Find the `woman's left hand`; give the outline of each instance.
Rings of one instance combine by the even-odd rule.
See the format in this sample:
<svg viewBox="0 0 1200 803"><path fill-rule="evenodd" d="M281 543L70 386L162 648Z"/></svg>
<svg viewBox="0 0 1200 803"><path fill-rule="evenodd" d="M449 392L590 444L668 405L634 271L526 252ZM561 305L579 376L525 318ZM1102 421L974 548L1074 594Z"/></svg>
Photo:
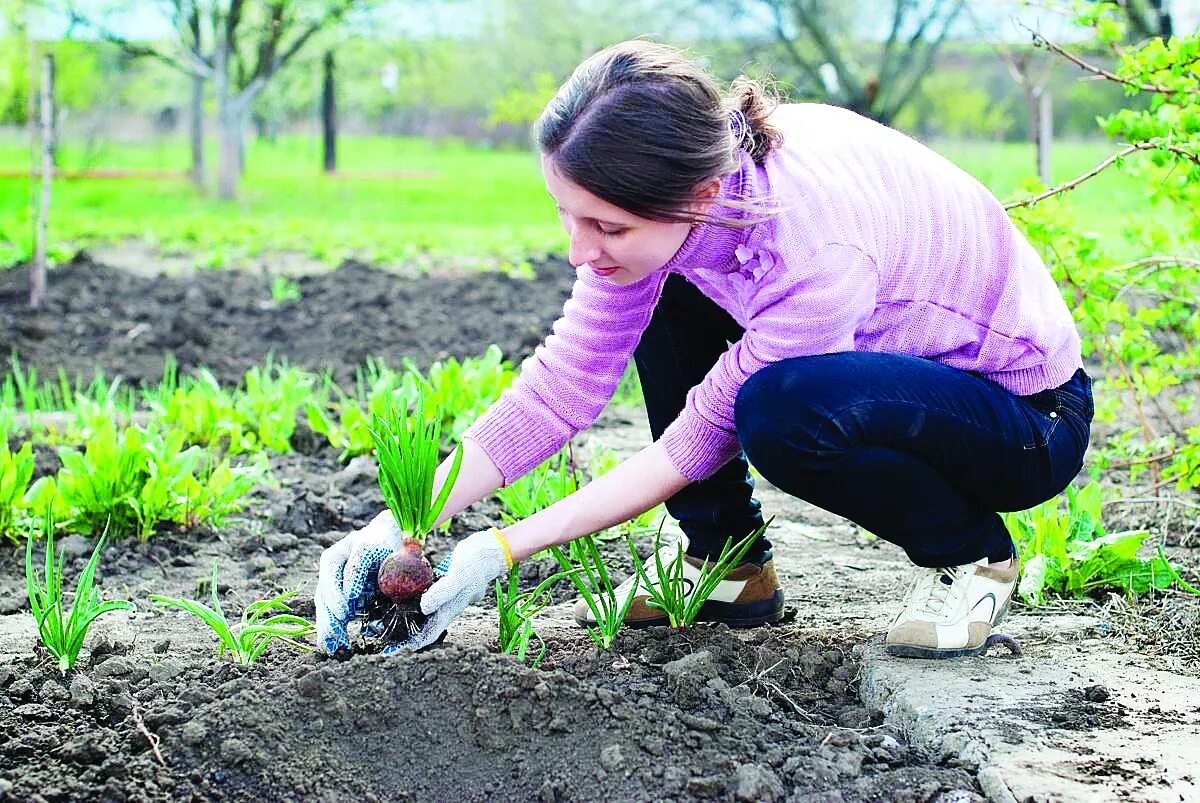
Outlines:
<svg viewBox="0 0 1200 803"><path fill-rule="evenodd" d="M429 617L426 623L406 640L384 649L384 654L394 654L403 650L416 650L434 643L467 606L482 598L493 581L513 565L508 547L495 528L471 534L458 543L452 552L447 573L420 596L421 612Z"/></svg>

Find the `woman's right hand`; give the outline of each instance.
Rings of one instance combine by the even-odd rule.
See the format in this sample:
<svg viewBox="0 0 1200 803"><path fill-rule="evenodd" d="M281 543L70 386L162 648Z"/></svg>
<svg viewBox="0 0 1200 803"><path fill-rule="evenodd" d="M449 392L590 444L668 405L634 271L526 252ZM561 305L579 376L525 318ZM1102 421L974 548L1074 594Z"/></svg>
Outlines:
<svg viewBox="0 0 1200 803"><path fill-rule="evenodd" d="M378 591L378 570L383 561L399 547L402 535L390 510L384 509L364 527L349 534L323 551L320 560L319 575L314 594L317 636L320 644L330 654L351 649L347 628L348 621L363 609Z"/></svg>

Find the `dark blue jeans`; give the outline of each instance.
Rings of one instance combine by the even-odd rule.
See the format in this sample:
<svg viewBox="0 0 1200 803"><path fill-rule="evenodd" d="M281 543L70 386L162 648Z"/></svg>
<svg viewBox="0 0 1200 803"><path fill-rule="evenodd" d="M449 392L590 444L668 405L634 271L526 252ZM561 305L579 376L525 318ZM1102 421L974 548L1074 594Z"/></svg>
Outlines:
<svg viewBox="0 0 1200 803"><path fill-rule="evenodd" d="M845 518L904 549L914 564L934 567L960 565L986 557L999 561L1012 554L1012 543L997 511L1025 510L1060 493L1080 472L1093 414L1090 379L1082 369L1063 386L1021 398L983 377L927 360L896 354L849 352L783 360L762 369L745 382L735 403L735 424L744 452L708 479L687 486L665 503L689 539L689 553L701 557L717 553L728 537L741 538L763 522L746 459L779 489ZM635 354L653 436L656 440L682 409L689 389L698 383L742 330L730 316L680 276L668 278L662 297ZM764 540L751 556L760 559L771 545Z"/></svg>

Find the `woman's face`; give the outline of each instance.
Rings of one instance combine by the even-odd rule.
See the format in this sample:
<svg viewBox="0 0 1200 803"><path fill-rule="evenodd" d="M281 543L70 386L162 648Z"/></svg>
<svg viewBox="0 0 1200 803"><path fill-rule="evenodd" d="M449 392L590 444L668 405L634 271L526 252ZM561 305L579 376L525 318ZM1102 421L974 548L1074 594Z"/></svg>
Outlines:
<svg viewBox="0 0 1200 803"><path fill-rule="evenodd" d="M547 190L556 202L561 221L570 239L568 258L573 267L584 266L614 284L624 286L635 282L658 270L672 258L686 239L691 227L689 223L663 222L646 219L627 212L603 200L571 181L560 173L551 157L542 155L542 168ZM706 209L719 190L720 182L715 178L702 194L709 199L699 205Z"/></svg>

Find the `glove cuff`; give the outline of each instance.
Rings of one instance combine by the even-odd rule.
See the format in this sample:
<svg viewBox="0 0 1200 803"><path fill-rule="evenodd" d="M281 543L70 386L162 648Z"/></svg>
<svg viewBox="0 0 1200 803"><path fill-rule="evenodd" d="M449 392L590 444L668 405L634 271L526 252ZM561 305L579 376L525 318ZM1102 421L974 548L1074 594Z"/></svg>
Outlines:
<svg viewBox="0 0 1200 803"><path fill-rule="evenodd" d="M489 528L489 532L495 537L502 547L506 562L506 568L511 568L514 562L513 560L510 546L500 530L494 525Z"/></svg>

